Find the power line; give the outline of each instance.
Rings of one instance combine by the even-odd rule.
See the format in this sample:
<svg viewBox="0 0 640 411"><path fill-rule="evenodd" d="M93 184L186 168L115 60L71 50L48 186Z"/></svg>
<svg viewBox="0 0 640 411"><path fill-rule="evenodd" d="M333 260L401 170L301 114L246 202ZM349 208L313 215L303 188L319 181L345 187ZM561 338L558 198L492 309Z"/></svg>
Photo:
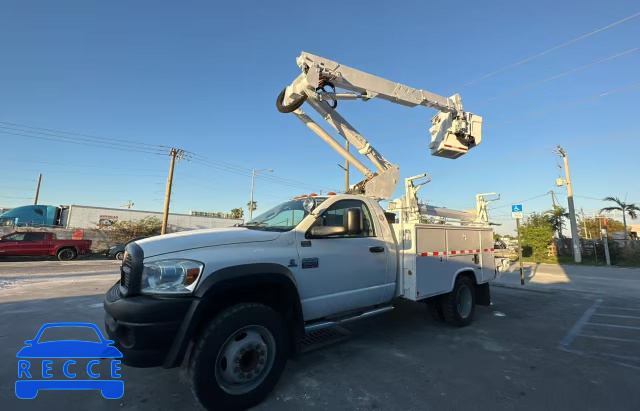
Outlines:
<svg viewBox="0 0 640 411"><path fill-rule="evenodd" d="M546 196L550 193L547 192L546 193L533 197L523 200L522 200L505 205L496 207L489 207L489 210L496 209L504 208L507 207L511 207L511 204L518 204L530 201L541 197Z"/></svg>
<svg viewBox="0 0 640 411"><path fill-rule="evenodd" d="M639 12L608 25L600 28L581 36L556 46L532 56L500 69L475 79L467 83L463 84L460 88L466 87L480 81L491 77L509 70L529 62L537 58L559 49L563 48L574 43L591 36L625 22L634 18L640 16L640 12Z"/></svg>
<svg viewBox="0 0 640 411"><path fill-rule="evenodd" d="M635 88L640 87L640 83L636 83L629 86L612 90L588 97L570 102L565 104L554 106L544 109L523 114L519 116L496 123L491 123L484 126L486 128L496 127L496 126L515 122L521 120L537 116L542 114L567 108L585 102L594 100L614 94L630 90Z"/></svg>
<svg viewBox="0 0 640 411"><path fill-rule="evenodd" d="M300 189L321 189L325 191L330 191L332 190L313 185L288 179L263 175L259 175L259 176L254 177L263 181L282 185ZM242 168L235 166L225 166L218 164L212 162L194 159L184 159L187 161L204 166L246 177L252 176L247 172L245 172Z"/></svg>
<svg viewBox="0 0 640 411"><path fill-rule="evenodd" d="M130 148L125 148L113 146L96 144L88 143L84 142L82 143L71 140L65 140L63 136L54 136L59 138L54 138L38 136L28 135L29 134L16 133L0 130L0 133L13 135L30 138L43 140L60 142L70 144L89 146L104 148L121 151L138 152L148 154L161 155L165 155L167 154L155 151L149 151L142 149Z"/></svg>
<svg viewBox="0 0 640 411"><path fill-rule="evenodd" d="M488 99L482 100L476 104L483 104L510 95L516 94L522 91L541 85L566 76L578 72L598 65L605 62L631 53L639 50L639 48L635 48L626 51L576 68L563 73L532 83L526 85L497 95Z"/></svg>
<svg viewBox="0 0 640 411"><path fill-rule="evenodd" d="M102 137L89 134L86 134L55 129L44 128L32 126L15 123L0 121L0 124L12 125L13 126L37 130L59 133L72 135L75 136L86 137L95 140L106 140L110 141L121 142L138 145L150 147L155 147L163 149L170 148L169 146L148 143L118 138L108 137ZM24 130L18 130L21 131L28 132L30 131ZM45 134L44 132L39 134Z"/></svg>

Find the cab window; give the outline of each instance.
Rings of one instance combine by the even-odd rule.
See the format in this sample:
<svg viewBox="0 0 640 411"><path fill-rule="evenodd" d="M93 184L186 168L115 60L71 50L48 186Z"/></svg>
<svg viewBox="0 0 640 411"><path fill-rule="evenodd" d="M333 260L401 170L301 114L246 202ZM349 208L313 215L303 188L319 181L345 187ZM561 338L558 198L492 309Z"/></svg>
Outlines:
<svg viewBox="0 0 640 411"><path fill-rule="evenodd" d="M375 237L375 231L372 217L369 209L362 201L356 200L342 200L332 205L321 214L316 221L313 226L342 226L345 213L349 208L359 208L362 210L363 218L363 230L361 234L357 235L351 235L347 234L331 236L331 238L364 237Z"/></svg>
<svg viewBox="0 0 640 411"><path fill-rule="evenodd" d="M11 235L10 235L3 238L4 241L24 241L24 240L26 233L16 233Z"/></svg>
<svg viewBox="0 0 640 411"><path fill-rule="evenodd" d="M42 233L33 232L25 234L24 241L41 241L45 240L46 236L46 233Z"/></svg>

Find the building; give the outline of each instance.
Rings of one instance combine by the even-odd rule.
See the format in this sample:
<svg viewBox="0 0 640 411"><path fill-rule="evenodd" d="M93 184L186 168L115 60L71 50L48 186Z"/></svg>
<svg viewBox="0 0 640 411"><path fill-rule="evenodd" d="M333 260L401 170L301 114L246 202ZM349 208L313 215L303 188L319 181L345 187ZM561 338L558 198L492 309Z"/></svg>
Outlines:
<svg viewBox="0 0 640 411"><path fill-rule="evenodd" d="M108 208L76 205L72 205L67 207L63 207L61 219L61 225L66 228L87 229L109 226L119 221L137 221L147 217L154 217L162 219L163 213L159 212L145 211L116 208ZM184 214L178 214L170 213L168 217L168 231L180 231L209 228L219 228L228 227L243 223L243 219L237 219L214 217L197 216Z"/></svg>

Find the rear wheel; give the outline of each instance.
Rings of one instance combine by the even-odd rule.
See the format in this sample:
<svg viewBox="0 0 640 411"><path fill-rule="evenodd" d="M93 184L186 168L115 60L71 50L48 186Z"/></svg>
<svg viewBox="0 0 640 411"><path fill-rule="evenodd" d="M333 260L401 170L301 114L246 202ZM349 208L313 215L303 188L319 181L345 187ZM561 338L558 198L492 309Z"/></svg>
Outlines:
<svg viewBox="0 0 640 411"><path fill-rule="evenodd" d="M467 276L459 276L456 280L453 291L441 297L441 305L443 314L446 321L450 324L461 327L468 325L472 322L475 312L475 287L473 281Z"/></svg>
<svg viewBox="0 0 640 411"><path fill-rule="evenodd" d="M203 406L208 409L246 409L259 403L272 391L284 370L289 350L289 336L284 320L276 311L262 304L244 303L230 307L216 316L206 327L197 340L190 361L189 371L192 391Z"/></svg>
<svg viewBox="0 0 640 411"><path fill-rule="evenodd" d="M77 257L77 253L75 249L71 248L62 248L64 249L60 249L57 253L57 258L61 261L69 261L74 259Z"/></svg>
<svg viewBox="0 0 640 411"><path fill-rule="evenodd" d="M124 252L122 251L120 251L115 254L115 259L119 260L123 260L124 256Z"/></svg>

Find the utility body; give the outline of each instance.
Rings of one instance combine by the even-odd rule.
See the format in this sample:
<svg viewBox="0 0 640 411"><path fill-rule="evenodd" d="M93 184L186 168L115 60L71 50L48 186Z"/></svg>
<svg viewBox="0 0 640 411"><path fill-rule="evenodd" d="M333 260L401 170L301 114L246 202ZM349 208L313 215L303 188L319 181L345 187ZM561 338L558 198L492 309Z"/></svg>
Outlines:
<svg viewBox="0 0 640 411"><path fill-rule="evenodd" d="M418 182L425 174L405 179L405 196L389 202L386 211L378 201L389 198L399 180L399 167L390 163L335 110L339 100L367 100L378 98L411 107L424 106L440 110L432 120L430 147L433 155L455 159L478 145L481 139L481 117L463 111L459 95L447 98L386 80L304 52L297 60L302 74L278 96L276 104L280 112L292 113L364 174L365 179L351 187L348 193L294 197L241 226L176 233L132 242L126 246L119 281L105 294L106 330L123 354L123 362L129 365L175 367L186 362L193 392L204 407L212 409L242 409L258 404L274 388L290 355L298 352L304 333L389 311L399 298L426 303L437 318L462 327L473 321L476 304L490 305L489 282L498 275L505 262L494 255L492 230L488 222L487 206L493 193L476 195L476 210L458 211L421 204L416 193L429 181ZM377 168L372 172L316 124L300 108L305 101ZM336 88L346 89L348 93L336 92Z"/></svg>
<svg viewBox="0 0 640 411"><path fill-rule="evenodd" d="M90 250L92 242L89 240L67 240L57 239L54 233L33 231L31 232L14 232L6 235L0 238L0 256L54 256L63 261L75 259L79 255L87 254Z"/></svg>

